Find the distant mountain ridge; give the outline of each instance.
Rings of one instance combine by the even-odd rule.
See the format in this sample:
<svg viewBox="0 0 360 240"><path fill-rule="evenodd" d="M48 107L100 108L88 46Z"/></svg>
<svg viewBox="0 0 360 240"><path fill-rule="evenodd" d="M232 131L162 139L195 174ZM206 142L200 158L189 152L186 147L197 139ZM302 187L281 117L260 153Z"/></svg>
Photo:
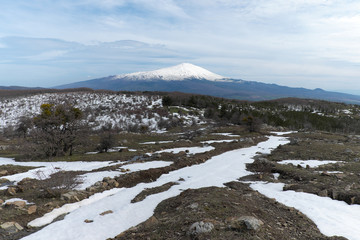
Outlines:
<svg viewBox="0 0 360 240"><path fill-rule="evenodd" d="M110 76L53 87L59 89L85 87L95 89L104 89L118 91L161 91L170 92L175 91L207 95L226 98L256 101L267 100L291 97L317 99L339 102L343 102L355 104L360 104L360 96L342 93L325 91L321 89L292 88L275 84L268 84L259 82L228 78L211 72L198 66L188 63L184 63L175 66L146 72L139 72L127 74Z"/></svg>
<svg viewBox="0 0 360 240"><path fill-rule="evenodd" d="M38 89L42 89L44 88L38 87L32 87L16 86L0 86L0 90L23 90Z"/></svg>

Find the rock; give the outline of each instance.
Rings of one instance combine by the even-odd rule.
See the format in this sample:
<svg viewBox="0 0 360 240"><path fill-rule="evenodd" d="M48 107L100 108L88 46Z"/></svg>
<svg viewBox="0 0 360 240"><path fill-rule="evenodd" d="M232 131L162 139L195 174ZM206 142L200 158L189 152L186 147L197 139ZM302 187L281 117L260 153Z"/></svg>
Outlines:
<svg viewBox="0 0 360 240"><path fill-rule="evenodd" d="M107 182L107 183L112 179L109 177L104 177L103 180L103 182Z"/></svg>
<svg viewBox="0 0 360 240"><path fill-rule="evenodd" d="M197 209L199 206L199 204L197 203L193 203L188 207L191 208L193 210Z"/></svg>
<svg viewBox="0 0 360 240"><path fill-rule="evenodd" d="M99 214L102 216L113 213L113 211L111 210L106 211Z"/></svg>
<svg viewBox="0 0 360 240"><path fill-rule="evenodd" d="M74 201L72 200L79 201L80 201L78 197L77 198L77 193L73 191L66 193L61 195L61 200L70 201Z"/></svg>
<svg viewBox="0 0 360 240"><path fill-rule="evenodd" d="M27 212L29 215L35 213L37 210L37 206L35 205L31 205L33 206L29 206L29 209L28 207Z"/></svg>
<svg viewBox="0 0 360 240"><path fill-rule="evenodd" d="M4 229L7 233L11 234L15 233L24 229L21 225L15 222L6 222L1 225L0 224L0 228Z"/></svg>
<svg viewBox="0 0 360 240"><path fill-rule="evenodd" d="M86 223L92 223L94 221L92 220L87 219L83 221Z"/></svg>
<svg viewBox="0 0 360 240"><path fill-rule="evenodd" d="M86 191L93 192L97 191L96 190L96 188L94 187L90 187L86 188Z"/></svg>
<svg viewBox="0 0 360 240"><path fill-rule="evenodd" d="M252 216L242 216L240 217L233 217L228 220L229 224L229 227L234 230L238 231L251 230L258 231L260 228L264 223L260 220Z"/></svg>
<svg viewBox="0 0 360 240"><path fill-rule="evenodd" d="M8 202L4 205L7 206L14 206L20 208L24 208L26 206L26 202L24 201L19 200L19 201Z"/></svg>
<svg viewBox="0 0 360 240"><path fill-rule="evenodd" d="M208 233L212 231L214 229L214 225L212 223L208 222L207 222L199 221L201 222L196 222L191 225L188 232L191 235L196 235L204 233Z"/></svg>
<svg viewBox="0 0 360 240"><path fill-rule="evenodd" d="M0 200L0 204L1 206L4 202L1 198Z"/></svg>
<svg viewBox="0 0 360 240"><path fill-rule="evenodd" d="M98 181L94 183L95 188L96 187L100 187L102 185L102 181Z"/></svg>
<svg viewBox="0 0 360 240"><path fill-rule="evenodd" d="M16 194L16 188L12 187L10 187L8 188L6 193L11 196L17 195Z"/></svg>
<svg viewBox="0 0 360 240"><path fill-rule="evenodd" d="M108 183L110 187L114 187L115 188L119 186L119 184L116 180L112 179L108 181Z"/></svg>
<svg viewBox="0 0 360 240"><path fill-rule="evenodd" d="M1 170L0 172L0 176L3 176L8 175L8 171L6 170Z"/></svg>

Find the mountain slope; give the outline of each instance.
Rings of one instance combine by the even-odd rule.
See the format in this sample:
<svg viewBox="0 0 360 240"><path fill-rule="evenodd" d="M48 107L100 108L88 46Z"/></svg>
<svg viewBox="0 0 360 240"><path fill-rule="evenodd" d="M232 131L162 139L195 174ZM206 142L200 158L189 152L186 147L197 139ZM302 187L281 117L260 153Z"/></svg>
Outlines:
<svg viewBox="0 0 360 240"><path fill-rule="evenodd" d="M114 80L118 79L122 79L138 81L152 81L158 79L158 80L173 81L180 81L186 79L205 79L211 81L220 81L226 78L222 76L211 72L205 69L195 65L188 63L183 63L178 65L170 67L152 71L143 72L139 72L121 75L115 75Z"/></svg>
<svg viewBox="0 0 360 240"><path fill-rule="evenodd" d="M141 72L112 76L74 83L55 87L60 89L86 87L96 89L106 89L118 91L120 90L131 91L176 91L201 94L227 98L258 101L289 97L318 99L341 102L360 104L360 96L334 92L330 92L319 89L312 90L303 88L294 88L273 84L269 84L258 82L227 78L219 75L197 66L186 63L171 67L147 72Z"/></svg>

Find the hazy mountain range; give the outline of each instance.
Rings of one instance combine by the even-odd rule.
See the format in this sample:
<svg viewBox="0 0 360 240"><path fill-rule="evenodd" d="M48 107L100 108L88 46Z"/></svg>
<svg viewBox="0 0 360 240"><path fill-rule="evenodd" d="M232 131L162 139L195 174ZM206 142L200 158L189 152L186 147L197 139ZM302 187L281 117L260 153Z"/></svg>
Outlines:
<svg viewBox="0 0 360 240"><path fill-rule="evenodd" d="M289 97L318 99L341 102L360 104L360 96L342 93L325 91L321 89L292 88L275 84L268 84L259 82L228 78L211 72L198 66L188 63L184 63L175 66L147 72L139 72L127 74L110 76L58 86L54 87L59 89L70 88L86 87L94 89L100 89L134 91L175 91L208 95L227 98L250 100L265 100Z"/></svg>

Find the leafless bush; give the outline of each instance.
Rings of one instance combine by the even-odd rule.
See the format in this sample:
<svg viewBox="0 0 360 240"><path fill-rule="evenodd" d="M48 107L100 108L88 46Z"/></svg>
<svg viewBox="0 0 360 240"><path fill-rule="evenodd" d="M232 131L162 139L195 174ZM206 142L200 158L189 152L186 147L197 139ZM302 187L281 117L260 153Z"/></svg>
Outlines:
<svg viewBox="0 0 360 240"><path fill-rule="evenodd" d="M70 190L72 190L84 182L81 179L77 177L78 173L71 171L62 171L58 169L54 168L53 168L50 174L50 178L48 178L46 173L44 171L40 170L36 171L34 175L39 180L38 185L39 188L45 193L45 197L59 197L64 193Z"/></svg>

